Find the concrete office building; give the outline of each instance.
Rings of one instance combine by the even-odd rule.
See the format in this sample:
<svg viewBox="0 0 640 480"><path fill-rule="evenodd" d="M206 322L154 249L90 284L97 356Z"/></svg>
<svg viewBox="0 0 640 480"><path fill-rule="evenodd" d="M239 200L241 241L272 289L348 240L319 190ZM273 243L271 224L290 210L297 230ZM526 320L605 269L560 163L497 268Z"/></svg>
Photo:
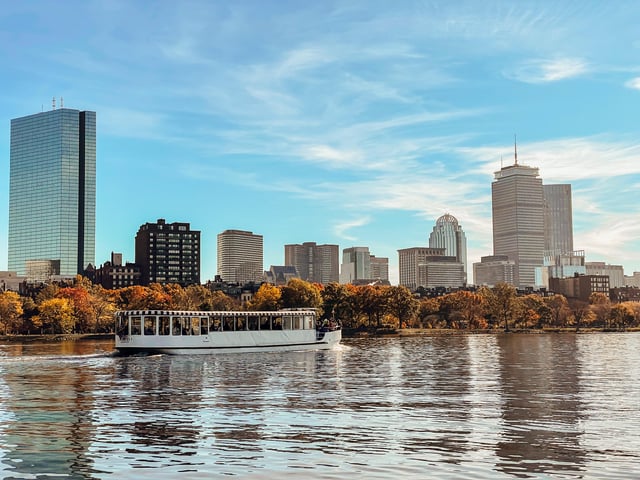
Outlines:
<svg viewBox="0 0 640 480"><path fill-rule="evenodd" d="M349 248L343 249L343 256L340 275L340 283L346 284L351 283L357 280L371 280L371 256L368 247L351 247Z"/></svg>
<svg viewBox="0 0 640 480"><path fill-rule="evenodd" d="M609 277L609 284L610 288L617 288L625 286L624 270L622 265L611 265L604 262L585 262L587 276L588 275L604 275Z"/></svg>
<svg viewBox="0 0 640 480"><path fill-rule="evenodd" d="M571 192L571 185L567 184L556 184L554 185L543 185L544 203L544 232L545 244L544 246L545 256L553 257L559 255L568 254L573 251L572 203Z"/></svg>
<svg viewBox="0 0 640 480"><path fill-rule="evenodd" d="M453 215L445 214L437 219L436 223L429 237L429 248L445 248L445 256L455 257L456 261L463 265L464 275L463 283L467 283L467 243L465 234L457 219Z"/></svg>
<svg viewBox="0 0 640 480"><path fill-rule="evenodd" d="M399 285L414 291L420 287L430 288L441 287L463 287L465 277L463 265L453 256L445 256L445 248L412 247L398 250L399 260Z"/></svg>
<svg viewBox="0 0 640 480"><path fill-rule="evenodd" d="M371 254L370 259L370 272L372 280L376 280L389 281L389 259L386 257L377 257Z"/></svg>
<svg viewBox="0 0 640 480"><path fill-rule="evenodd" d="M264 280L263 251L263 236L254 234L250 231L236 230L227 230L217 235L217 275L224 281L228 283L238 283L242 284L252 282L259 283Z"/></svg>
<svg viewBox="0 0 640 480"><path fill-rule="evenodd" d="M300 244L291 244L285 245L285 265L295 267L299 275L303 280L322 284L326 284L339 281L339 246L330 244L318 245L314 242L307 242Z"/></svg>
<svg viewBox="0 0 640 480"><path fill-rule="evenodd" d="M84 272L89 265L95 265L96 154L96 112L63 108L55 109L55 100L53 110L11 120L9 194L8 267L20 275L25 275L27 262L44 261L58 269L51 274L70 277Z"/></svg>
<svg viewBox="0 0 640 480"><path fill-rule="evenodd" d="M491 256L485 256L481 257L481 262L473 263L474 277L474 283L478 286L487 286L492 287L499 283L506 283L514 285L515 271L515 262L506 255L495 255Z"/></svg>
<svg viewBox="0 0 640 480"><path fill-rule="evenodd" d="M146 285L153 283L167 284L174 283L184 286L195 284L200 284L200 231L190 230L190 224L181 222L168 223L163 219L158 219L157 223L146 223L139 228L135 240L135 264L139 266L141 271L141 284Z"/></svg>
<svg viewBox="0 0 640 480"><path fill-rule="evenodd" d="M517 154L514 165L508 166L495 173L495 179L492 185L493 256L506 255L515 265L513 284L517 287L533 287L536 283L536 268L542 266L545 246L544 221L544 198L542 182L537 168L517 164Z"/></svg>

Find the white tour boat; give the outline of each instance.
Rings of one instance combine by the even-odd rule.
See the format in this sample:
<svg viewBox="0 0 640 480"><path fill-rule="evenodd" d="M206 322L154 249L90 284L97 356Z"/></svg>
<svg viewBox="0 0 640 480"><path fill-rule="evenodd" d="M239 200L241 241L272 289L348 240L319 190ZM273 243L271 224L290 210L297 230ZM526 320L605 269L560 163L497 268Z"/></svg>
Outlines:
<svg viewBox="0 0 640 480"><path fill-rule="evenodd" d="M115 347L121 354L149 353L178 354L204 354L226 352L285 351L320 349L330 349L341 341L341 328L332 322L325 322L321 327L317 323L317 312L312 309L289 309L276 311L213 311L122 310L115 313L116 326Z"/></svg>

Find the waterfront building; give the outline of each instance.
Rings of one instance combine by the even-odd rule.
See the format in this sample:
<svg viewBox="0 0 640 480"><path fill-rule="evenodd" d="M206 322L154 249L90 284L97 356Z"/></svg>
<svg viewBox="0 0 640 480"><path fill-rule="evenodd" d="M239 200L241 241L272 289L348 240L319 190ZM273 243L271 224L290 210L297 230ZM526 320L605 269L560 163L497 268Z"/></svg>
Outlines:
<svg viewBox="0 0 640 480"><path fill-rule="evenodd" d="M609 277L609 284L610 288L616 288L625 286L624 273L623 265L612 265L597 261L595 262L586 262L586 271L587 275L605 275Z"/></svg>
<svg viewBox="0 0 640 480"><path fill-rule="evenodd" d="M445 248L445 256L455 257L456 261L463 265L464 273L464 283L467 283L467 245L465 233L455 217L447 213L438 218L429 237L429 248Z"/></svg>
<svg viewBox="0 0 640 480"><path fill-rule="evenodd" d="M190 224L182 222L166 223L165 219L158 219L157 223L146 223L140 227L135 238L135 264L141 268L141 285L148 285L152 283L169 284L174 283L184 286L195 284L200 284L200 231L190 229Z"/></svg>
<svg viewBox="0 0 640 480"><path fill-rule="evenodd" d="M572 203L571 194L571 184L555 184L553 185L543 185L544 203L544 236L545 244L544 246L545 256L554 257L558 255L568 254L573 251Z"/></svg>
<svg viewBox="0 0 640 480"><path fill-rule="evenodd" d="M340 274L340 283L346 284L354 282L356 280L371 280L371 255L368 247L352 247L343 249L343 255Z"/></svg>
<svg viewBox="0 0 640 480"><path fill-rule="evenodd" d="M106 262L96 269L95 274L94 283L99 284L106 289L114 289L137 285L140 285L142 276L141 267L137 264L128 262L123 265L122 260L122 254L111 252L111 260Z"/></svg>
<svg viewBox="0 0 640 480"><path fill-rule="evenodd" d="M370 255L370 272L372 280L376 280L389 281L389 261L388 257L377 257L374 255Z"/></svg>
<svg viewBox="0 0 640 480"><path fill-rule="evenodd" d="M517 164L517 154L514 165L508 166L495 173L495 179L492 186L493 256L505 255L515 263L513 285L517 287L533 287L536 282L536 267L543 266L543 256L545 245L544 220L544 198L542 182L537 168Z"/></svg>
<svg viewBox="0 0 640 480"><path fill-rule="evenodd" d="M581 275L565 278L549 278L550 285L549 288L554 293L563 295L568 299L575 299L587 303L592 293L602 293L609 297L610 291L609 277L606 275Z"/></svg>
<svg viewBox="0 0 640 480"><path fill-rule="evenodd" d="M475 285L480 286L487 286L492 287L499 283L506 283L514 285L515 271L516 269L514 261L509 259L508 255L493 255L491 256L485 256L481 257L481 262L477 262L473 264L474 278Z"/></svg>
<svg viewBox="0 0 640 480"><path fill-rule="evenodd" d="M54 262L47 265L56 267L55 275L70 277L83 273L89 266L95 264L96 155L96 112L64 108L52 110L11 120L9 192L8 267L20 275L27 275L27 262Z"/></svg>
<svg viewBox="0 0 640 480"><path fill-rule="evenodd" d="M259 283L264 280L263 251L263 236L254 234L250 231L236 230L227 230L217 235L217 275L224 281L228 283L238 283L242 284L252 282Z"/></svg>
<svg viewBox="0 0 640 480"><path fill-rule="evenodd" d="M445 256L445 248L414 247L398 250L399 260L399 285L414 291L420 287L431 288L443 287L454 288L463 286L465 277L463 265L453 256Z"/></svg>
<svg viewBox="0 0 640 480"><path fill-rule="evenodd" d="M285 245L285 265L295 267L301 279L311 282L325 284L339 281L339 245L329 244L318 245L314 242L306 242L301 244L291 244Z"/></svg>

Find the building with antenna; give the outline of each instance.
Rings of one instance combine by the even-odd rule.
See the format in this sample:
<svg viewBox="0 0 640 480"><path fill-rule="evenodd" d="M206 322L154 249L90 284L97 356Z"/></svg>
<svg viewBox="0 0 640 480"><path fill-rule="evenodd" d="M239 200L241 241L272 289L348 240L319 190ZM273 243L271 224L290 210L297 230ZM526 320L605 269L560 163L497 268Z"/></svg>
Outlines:
<svg viewBox="0 0 640 480"><path fill-rule="evenodd" d="M95 264L96 155L96 112L63 108L55 109L55 97L52 103L53 110L11 120L9 193L8 267L20 275L26 275L27 265L47 265L55 270L50 274L69 277L84 273L88 266Z"/></svg>
<svg viewBox="0 0 640 480"><path fill-rule="evenodd" d="M500 169L495 175L495 179L492 185L493 256L505 256L514 263L514 286L523 288L536 286L536 268L542 267L545 246L544 213L544 191L538 168L518 164L517 148L514 148L514 164Z"/></svg>

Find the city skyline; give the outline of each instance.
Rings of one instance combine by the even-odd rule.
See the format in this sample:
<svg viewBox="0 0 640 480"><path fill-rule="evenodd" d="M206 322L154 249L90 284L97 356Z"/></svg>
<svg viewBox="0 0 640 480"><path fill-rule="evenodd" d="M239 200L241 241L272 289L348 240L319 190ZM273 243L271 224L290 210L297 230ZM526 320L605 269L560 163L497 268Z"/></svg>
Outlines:
<svg viewBox="0 0 640 480"><path fill-rule="evenodd" d="M640 180L640 146L635 118L640 97L640 43L634 19L640 8L636 2L551 4L547 2L460 2L391 4L347 1L298 6L281 2L237 2L231 5L211 5L207 2L158 3L152 16L142 5L69 1L55 7L38 1L4 6L0 21L5 42L0 42L0 57L5 67L0 98L6 125L0 139L0 169L9 174L9 120L49 110L53 96L70 108L97 112L97 149L96 265L106 262L114 250L133 261L135 233L140 225L158 218L189 223L202 233L201 280L213 279L216 272L216 234L228 229L254 231L264 236L264 268L284 264L283 245L310 241L347 247L365 245L377 256L389 258L391 284L398 283L398 250L426 244L433 221L448 212L464 225L468 246L467 268L492 252L491 183L495 171L513 162L513 133L518 135L518 163L537 168L545 183L572 185L574 245L585 252L587 260L623 265L628 275L640 270L640 230L637 197ZM6 206L0 210L0 269L7 269L8 183L0 188Z"/></svg>

